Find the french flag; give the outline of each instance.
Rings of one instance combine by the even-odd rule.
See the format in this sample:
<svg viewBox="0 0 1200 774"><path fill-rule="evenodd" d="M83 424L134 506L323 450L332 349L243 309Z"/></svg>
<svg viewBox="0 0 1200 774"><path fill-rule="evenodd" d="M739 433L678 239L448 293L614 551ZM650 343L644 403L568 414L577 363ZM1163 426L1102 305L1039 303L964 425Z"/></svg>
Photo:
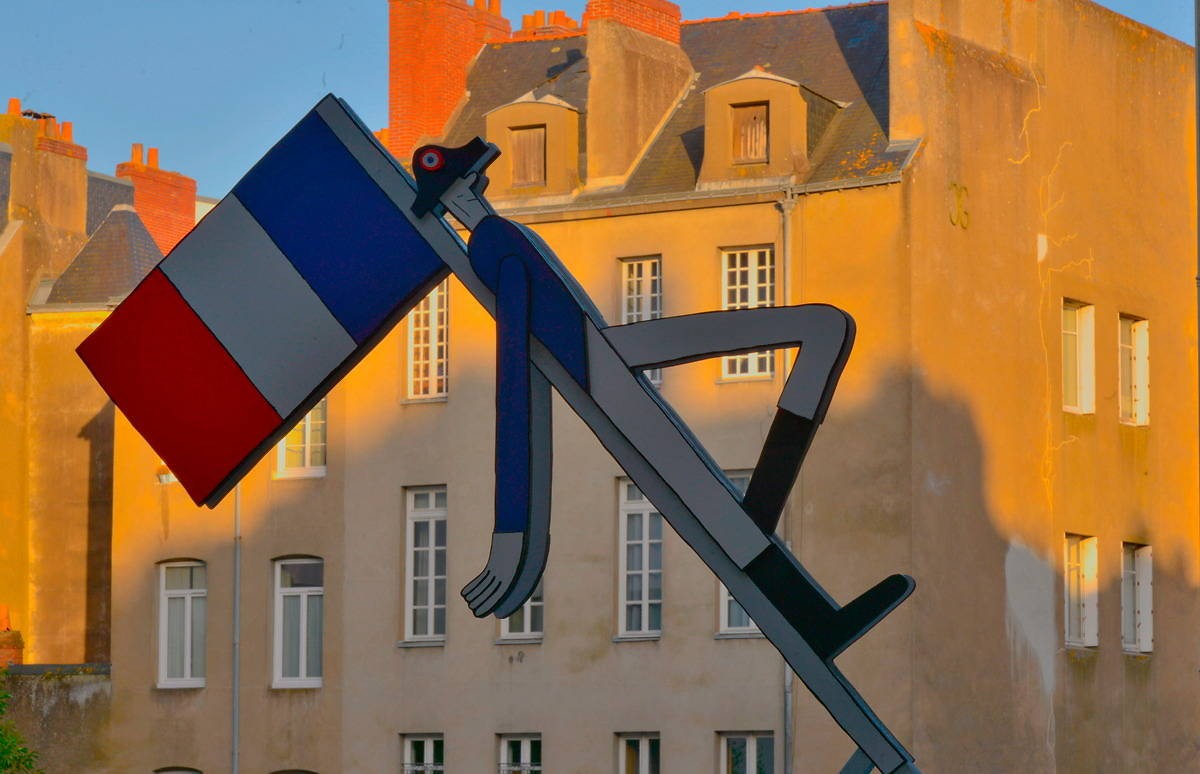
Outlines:
<svg viewBox="0 0 1200 774"><path fill-rule="evenodd" d="M410 210L415 194L413 181L341 100L327 95L209 213L78 348L78 354L114 402L169 467L196 503L214 505L397 321L449 273L437 247L460 243L443 220L432 215L415 219Z"/></svg>

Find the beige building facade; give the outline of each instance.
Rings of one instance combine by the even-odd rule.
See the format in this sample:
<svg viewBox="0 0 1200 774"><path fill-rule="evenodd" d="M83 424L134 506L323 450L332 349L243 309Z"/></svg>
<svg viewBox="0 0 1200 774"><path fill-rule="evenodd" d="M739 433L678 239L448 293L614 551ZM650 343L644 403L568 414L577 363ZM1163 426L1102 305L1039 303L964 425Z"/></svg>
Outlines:
<svg viewBox="0 0 1200 774"><path fill-rule="evenodd" d="M489 194L504 213L536 229L613 323L748 305L834 303L858 321L856 346L779 528L805 566L842 603L896 571L916 578L916 594L837 662L926 771L1186 771L1197 767L1198 496L1194 50L1090 3L901 0L817 11L684 22L667 2L590 3L584 32L537 28L481 47L465 74L467 90L442 130L451 145L481 133L504 148ZM231 770L337 772L837 772L853 747L687 546L657 516L583 424L556 398L552 549L540 597L509 622L474 619L457 593L486 563L493 502L495 328L490 318L452 278L381 343L215 510L197 509L119 413L115 418L110 771ZM733 478L753 468L793 353L753 353L663 370L659 390Z"/></svg>

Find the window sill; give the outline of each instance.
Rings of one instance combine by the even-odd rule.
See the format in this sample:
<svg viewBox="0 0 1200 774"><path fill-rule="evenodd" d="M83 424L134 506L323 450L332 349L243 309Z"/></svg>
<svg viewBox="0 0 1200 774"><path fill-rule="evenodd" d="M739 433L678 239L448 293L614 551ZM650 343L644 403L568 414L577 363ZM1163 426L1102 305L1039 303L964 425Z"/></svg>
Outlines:
<svg viewBox="0 0 1200 774"><path fill-rule="evenodd" d="M324 478L326 475L326 466L319 467L299 468L285 470L281 471L277 470L273 472L272 477L275 480L310 479Z"/></svg>
<svg viewBox="0 0 1200 774"><path fill-rule="evenodd" d="M417 640L402 640L396 642L396 648L400 649L421 648L441 648L445 646L445 638L439 639Z"/></svg>
<svg viewBox="0 0 1200 774"><path fill-rule="evenodd" d="M1062 408L1063 413L1075 416L1094 416L1095 414L1094 409L1086 409L1064 406Z"/></svg>
<svg viewBox="0 0 1200 774"><path fill-rule="evenodd" d="M543 636L536 636L516 637L518 636L506 637L502 636L493 642L497 645L541 645L543 641Z"/></svg>
<svg viewBox="0 0 1200 774"><path fill-rule="evenodd" d="M271 690L303 690L320 689L322 686L322 681L319 677L318 679L288 680L287 681L277 680L273 681L271 685Z"/></svg>
<svg viewBox="0 0 1200 774"><path fill-rule="evenodd" d="M759 630L737 630L719 631L714 635L714 639L721 640L748 639L765 639L765 635Z"/></svg>
<svg viewBox="0 0 1200 774"><path fill-rule="evenodd" d="M612 637L612 642L616 643L631 642L644 642L657 641L661 639L661 632L654 633L645 633L623 634Z"/></svg>
<svg viewBox="0 0 1200 774"><path fill-rule="evenodd" d="M206 687L205 679L197 680L158 682L155 687L158 690L170 691L202 689Z"/></svg>
<svg viewBox="0 0 1200 774"><path fill-rule="evenodd" d="M716 380L716 384L737 384L751 382L766 382L775 380L775 372L764 374L750 374L742 376L721 376Z"/></svg>
<svg viewBox="0 0 1200 774"><path fill-rule="evenodd" d="M413 397L407 397L401 398L400 403L404 405L440 404L444 404L448 402L448 394L442 394L438 395Z"/></svg>
<svg viewBox="0 0 1200 774"><path fill-rule="evenodd" d="M1149 427L1149 422L1144 422L1124 420L1119 420L1119 426L1132 429L1147 428Z"/></svg>
<svg viewBox="0 0 1200 774"><path fill-rule="evenodd" d="M1142 651L1130 649L1123 649L1123 655L1132 659L1141 660L1148 660L1153 655L1153 651Z"/></svg>

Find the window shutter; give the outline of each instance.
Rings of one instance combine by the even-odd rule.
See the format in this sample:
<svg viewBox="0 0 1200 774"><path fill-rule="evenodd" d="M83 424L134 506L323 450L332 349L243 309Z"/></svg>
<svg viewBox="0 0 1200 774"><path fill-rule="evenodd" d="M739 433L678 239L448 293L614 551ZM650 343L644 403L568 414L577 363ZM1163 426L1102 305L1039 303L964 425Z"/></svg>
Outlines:
<svg viewBox="0 0 1200 774"><path fill-rule="evenodd" d="M1089 538L1081 540L1080 550L1083 600L1082 611L1082 634L1083 644L1087 646L1097 646L1099 630L1098 625L1098 577L1097 538Z"/></svg>
<svg viewBox="0 0 1200 774"><path fill-rule="evenodd" d="M747 163L752 162L764 162L768 160L768 103L757 103L755 104L733 106L733 157L735 162Z"/></svg>
<svg viewBox="0 0 1200 774"><path fill-rule="evenodd" d="M523 185L539 185L545 183L545 151L546 127L542 125L533 127L515 128L511 130L513 157L512 183L516 186Z"/></svg>
<svg viewBox="0 0 1200 774"><path fill-rule="evenodd" d="M1152 546L1142 546L1135 551L1136 592L1136 617L1137 649L1141 652L1151 652L1153 648L1153 611Z"/></svg>

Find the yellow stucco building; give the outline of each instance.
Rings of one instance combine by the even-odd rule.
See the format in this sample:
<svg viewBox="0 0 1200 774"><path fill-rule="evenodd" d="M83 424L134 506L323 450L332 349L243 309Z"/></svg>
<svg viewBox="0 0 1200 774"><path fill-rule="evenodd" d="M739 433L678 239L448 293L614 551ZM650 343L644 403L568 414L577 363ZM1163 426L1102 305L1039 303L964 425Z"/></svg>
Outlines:
<svg viewBox="0 0 1200 774"><path fill-rule="evenodd" d="M413 20L471 22L458 102L432 105L399 86L421 75L393 56L391 125L380 136L399 156L426 138L458 144L479 133L502 147L488 194L503 213L533 227L555 250L611 322L761 304L833 303L858 321L857 344L779 528L805 566L843 603L894 571L917 578L916 594L837 662L926 771L1187 771L1198 767L1197 633L1200 622L1194 49L1083 0L916 0L681 22L678 8L660 0L589 2L582 30L557 12L507 38L456 0L390 0L395 47ZM491 520L495 350L493 321L453 279L416 309L216 510L197 510L122 416L116 415L112 499L112 721L99 771L274 771L663 772L836 772L852 746L690 550L656 516L584 425L556 399L553 546L541 593L512 620L476 620L455 593L485 564ZM663 370L660 391L734 478L753 467L793 354L754 353Z"/></svg>

